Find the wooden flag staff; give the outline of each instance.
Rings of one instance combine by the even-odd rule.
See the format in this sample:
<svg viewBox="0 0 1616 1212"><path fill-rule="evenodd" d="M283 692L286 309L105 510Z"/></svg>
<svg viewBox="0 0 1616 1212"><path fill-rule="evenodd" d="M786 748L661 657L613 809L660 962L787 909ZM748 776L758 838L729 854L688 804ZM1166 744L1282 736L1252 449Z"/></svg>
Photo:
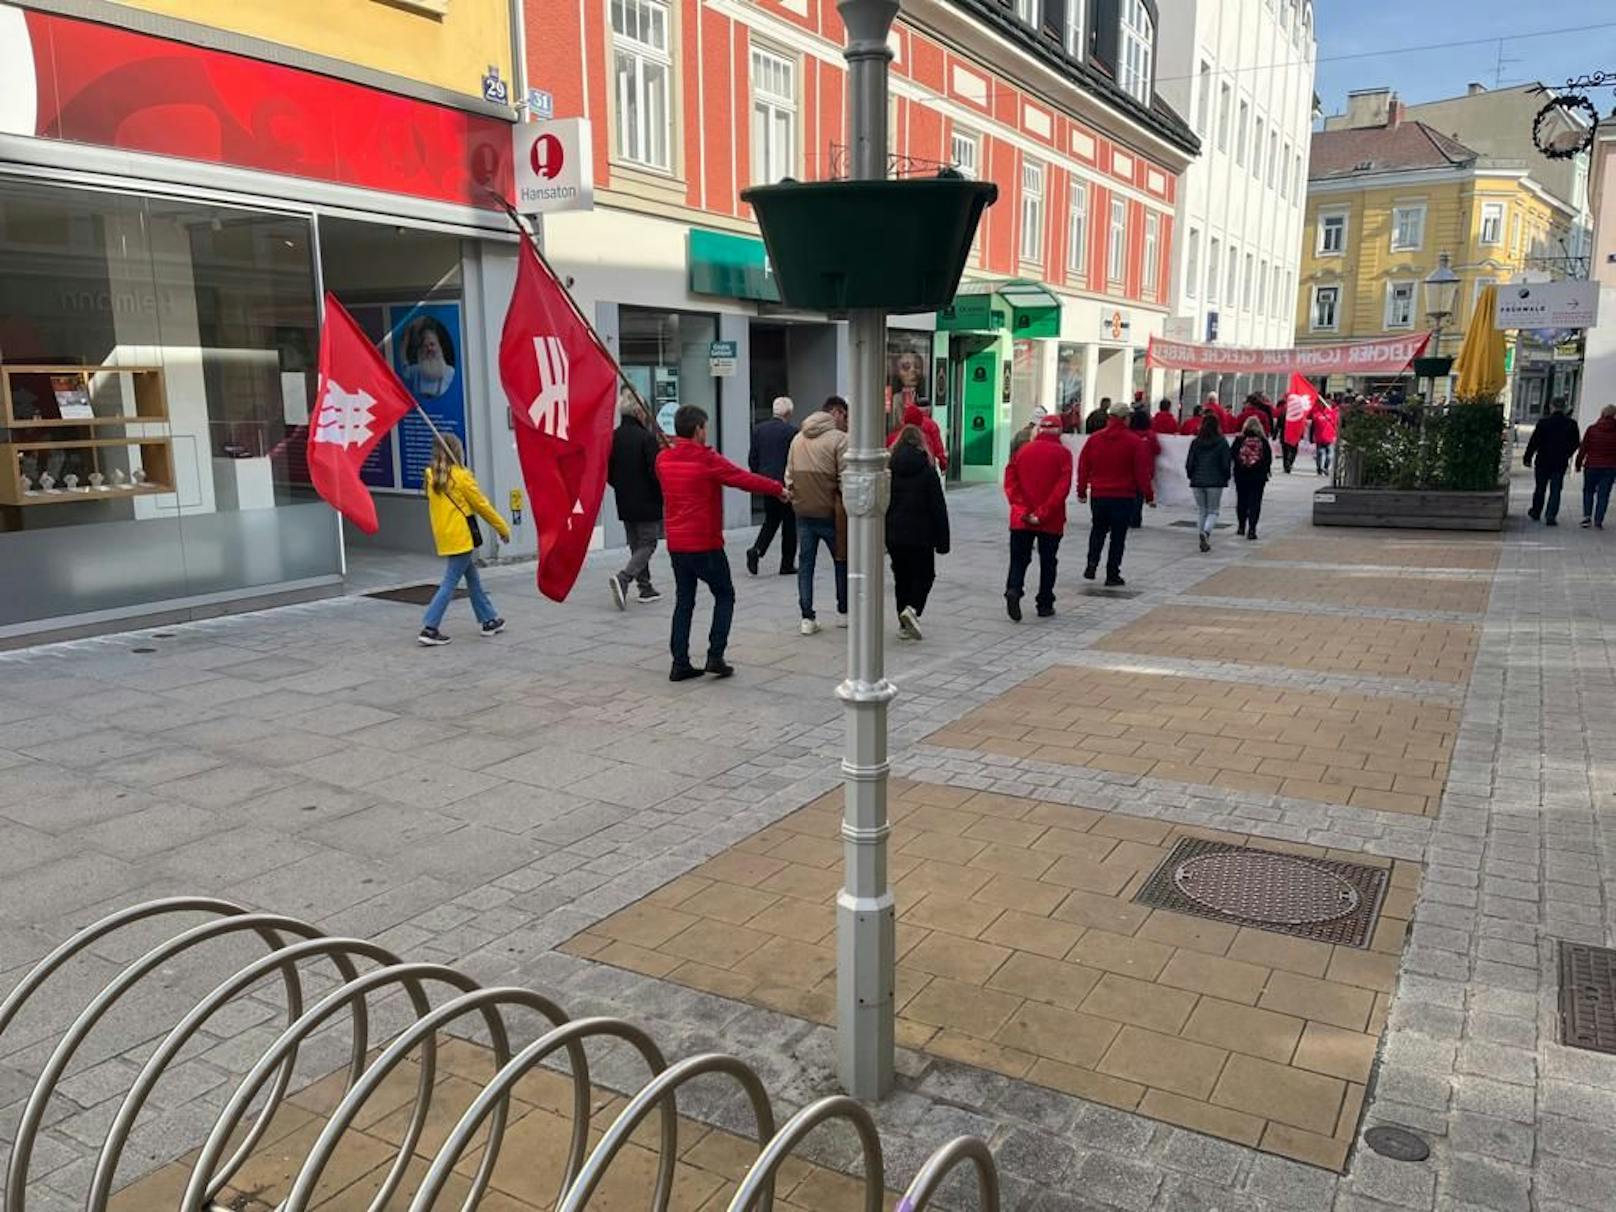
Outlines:
<svg viewBox="0 0 1616 1212"><path fill-rule="evenodd" d="M635 402L649 427L661 446L666 447L672 445L672 440L660 427L655 413L626 374L615 356L602 340L592 324L573 298L566 285L552 267L527 224L511 202L496 191L486 190L487 195L506 213L535 255L540 265L556 284L598 351L606 358L615 371L619 381Z"/></svg>

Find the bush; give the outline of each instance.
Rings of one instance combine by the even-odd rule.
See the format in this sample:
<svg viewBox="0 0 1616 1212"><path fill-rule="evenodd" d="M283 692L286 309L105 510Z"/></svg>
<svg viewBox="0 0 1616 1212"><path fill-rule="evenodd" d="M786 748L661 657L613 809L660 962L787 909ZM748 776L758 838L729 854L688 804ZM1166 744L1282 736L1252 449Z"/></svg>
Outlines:
<svg viewBox="0 0 1616 1212"><path fill-rule="evenodd" d="M1396 408L1350 406L1342 410L1339 446L1344 486L1417 490L1486 491L1497 487L1503 464L1504 422L1502 405L1493 403L1464 403L1435 407L1414 404Z"/></svg>

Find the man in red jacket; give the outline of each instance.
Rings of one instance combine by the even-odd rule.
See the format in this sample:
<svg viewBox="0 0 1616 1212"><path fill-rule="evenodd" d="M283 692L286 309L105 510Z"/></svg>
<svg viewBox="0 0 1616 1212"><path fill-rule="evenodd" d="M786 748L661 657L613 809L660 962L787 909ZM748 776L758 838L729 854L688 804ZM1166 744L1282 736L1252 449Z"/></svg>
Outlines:
<svg viewBox="0 0 1616 1212"><path fill-rule="evenodd" d="M1158 411L1152 419L1151 429L1159 435L1175 435L1179 433L1179 423L1174 416L1174 406L1171 400L1164 399L1159 402Z"/></svg>
<svg viewBox="0 0 1616 1212"><path fill-rule="evenodd" d="M723 540L723 486L788 501L786 489L779 481L743 470L707 446L707 413L693 404L680 407L674 417L675 443L657 456L656 470L664 502L664 530L676 585L670 644L672 663L670 682L699 678L704 672L725 679L735 671L724 659L736 598ZM689 660L689 643L698 582L708 585L715 603L706 662L699 670Z"/></svg>
<svg viewBox="0 0 1616 1212"><path fill-rule="evenodd" d="M1194 436L1199 433L1203 411L1202 406L1198 405L1193 408L1192 413L1181 422L1177 431L1180 436Z"/></svg>
<svg viewBox="0 0 1616 1212"><path fill-rule="evenodd" d="M1039 559L1039 585L1035 600L1038 617L1053 616L1058 549L1066 526L1065 500L1072 481L1072 454L1061 441L1061 423L1058 417L1046 416L1039 419L1036 435L1014 454L1005 468L1004 489L1010 505L1010 562L1004 597L1009 618L1017 623L1023 618L1020 603L1035 544Z"/></svg>
<svg viewBox="0 0 1616 1212"><path fill-rule="evenodd" d="M1084 578L1093 580L1109 536L1106 586L1119 587L1126 583L1119 574L1136 498L1141 496L1154 508L1153 471L1146 442L1126 427L1127 408L1112 408L1106 428L1086 440L1077 463L1077 501L1088 501L1092 493L1091 516L1092 522Z"/></svg>
<svg viewBox="0 0 1616 1212"><path fill-rule="evenodd" d="M1606 405L1601 410L1599 418L1587 429L1575 456L1575 468L1584 473L1582 528L1592 525L1602 529L1613 485L1616 481L1616 405Z"/></svg>
<svg viewBox="0 0 1616 1212"><path fill-rule="evenodd" d="M904 407L900 427L888 434L887 445L889 449L895 444L903 426L912 425L920 429L927 448L940 471L946 473L947 467L947 452L938 424L918 404L910 403Z"/></svg>

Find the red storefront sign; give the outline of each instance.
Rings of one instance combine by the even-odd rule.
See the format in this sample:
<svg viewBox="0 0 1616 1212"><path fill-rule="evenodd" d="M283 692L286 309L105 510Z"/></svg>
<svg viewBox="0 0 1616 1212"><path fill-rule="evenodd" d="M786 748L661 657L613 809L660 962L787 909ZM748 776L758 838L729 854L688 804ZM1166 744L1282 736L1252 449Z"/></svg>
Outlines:
<svg viewBox="0 0 1616 1212"><path fill-rule="evenodd" d="M1262 374L1300 373L1313 378L1332 374L1355 375L1400 375L1423 351L1432 336L1428 331L1397 338L1308 346L1291 349L1256 349L1178 342L1152 337L1147 352L1147 366L1178 370Z"/></svg>
<svg viewBox="0 0 1616 1212"><path fill-rule="evenodd" d="M511 124L493 118L406 97L311 72L95 23L28 10L24 12L27 48L7 47L7 64L32 65L34 97L2 96L0 132L123 149L288 175L488 209L487 189L511 196ZM27 86L13 71L8 90Z"/></svg>

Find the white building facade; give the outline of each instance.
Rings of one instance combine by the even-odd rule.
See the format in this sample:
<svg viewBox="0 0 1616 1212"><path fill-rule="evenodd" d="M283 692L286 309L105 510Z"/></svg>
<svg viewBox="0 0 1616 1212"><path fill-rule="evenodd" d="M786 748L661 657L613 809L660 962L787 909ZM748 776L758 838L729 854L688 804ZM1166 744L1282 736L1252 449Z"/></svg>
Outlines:
<svg viewBox="0 0 1616 1212"><path fill-rule="evenodd" d="M1201 154L1180 177L1170 330L1177 339L1243 347L1286 348L1294 344L1294 318L1313 115L1316 48L1312 0L1162 0L1157 85L1161 97L1188 120L1201 141ZM1254 390L1278 391L1272 376L1172 374L1167 374L1167 392L1187 404L1214 389L1227 404Z"/></svg>

